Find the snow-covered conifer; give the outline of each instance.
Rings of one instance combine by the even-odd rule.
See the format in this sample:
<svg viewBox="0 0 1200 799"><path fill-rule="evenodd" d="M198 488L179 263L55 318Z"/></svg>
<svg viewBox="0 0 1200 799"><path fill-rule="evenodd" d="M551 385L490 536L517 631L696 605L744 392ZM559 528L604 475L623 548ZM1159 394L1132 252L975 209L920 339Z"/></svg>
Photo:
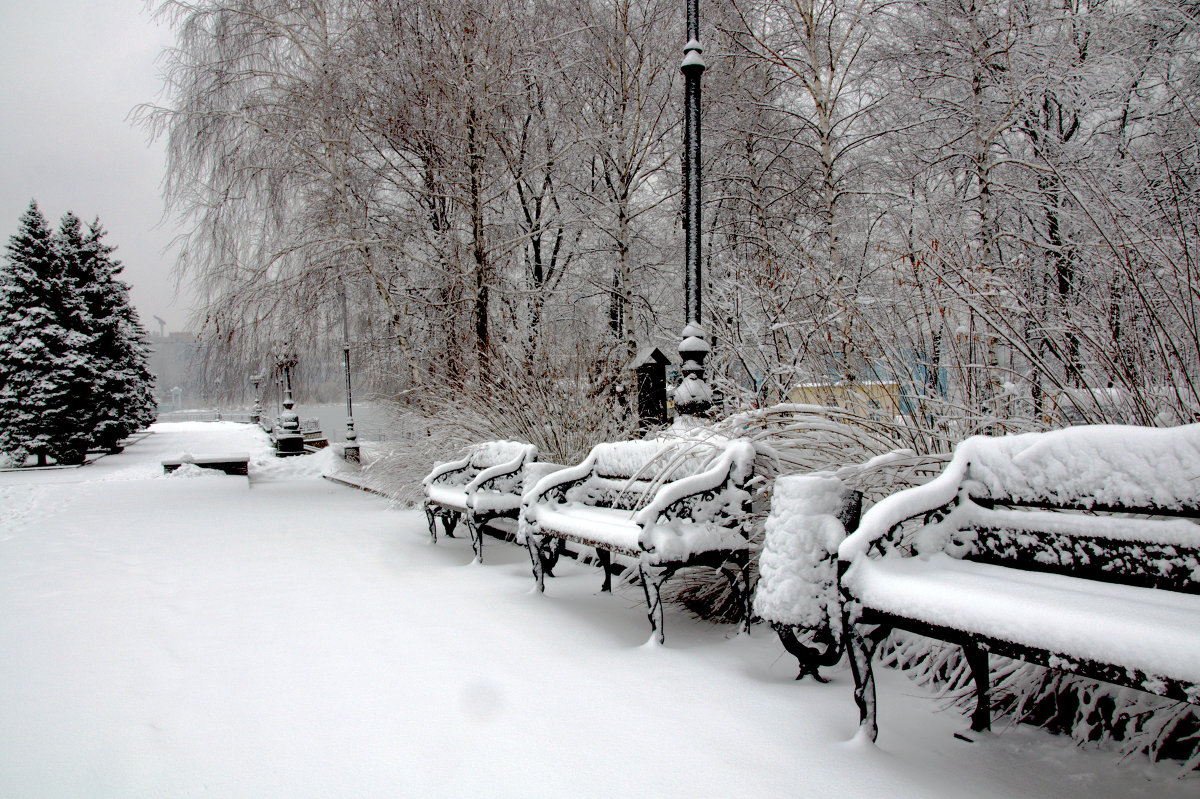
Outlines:
<svg viewBox="0 0 1200 799"><path fill-rule="evenodd" d="M74 303L61 275L61 259L53 235L35 201L31 203L6 249L7 263L0 267L0 451L19 463L32 453L43 463L47 455L60 462L80 462L86 453L86 438L80 435L77 420L71 417L71 381L84 360L78 349L82 339L63 322L70 319Z"/></svg>
<svg viewBox="0 0 1200 799"><path fill-rule="evenodd" d="M88 434L94 447L109 450L117 448L120 440L153 420L152 378L147 367L148 354L145 332L129 302L127 285L118 278L123 266L111 256L115 248L103 242L106 232L97 218L84 233L77 219L71 218L70 232L65 218L61 239L68 270L82 300L82 314L88 325L85 349L90 370L89 381L94 388L86 417Z"/></svg>

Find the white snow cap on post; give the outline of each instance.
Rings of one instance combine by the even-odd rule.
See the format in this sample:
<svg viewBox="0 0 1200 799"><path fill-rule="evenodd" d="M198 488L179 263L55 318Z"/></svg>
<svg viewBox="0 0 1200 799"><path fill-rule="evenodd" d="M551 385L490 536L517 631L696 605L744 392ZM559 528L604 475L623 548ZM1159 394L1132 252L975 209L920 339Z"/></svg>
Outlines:
<svg viewBox="0 0 1200 799"><path fill-rule="evenodd" d="M828 624L833 626L835 636L840 633L835 556L846 532L838 517L849 489L843 482L833 477L820 475L788 475L775 479L760 561L760 576L754 599L755 613L769 621L815 629Z"/></svg>

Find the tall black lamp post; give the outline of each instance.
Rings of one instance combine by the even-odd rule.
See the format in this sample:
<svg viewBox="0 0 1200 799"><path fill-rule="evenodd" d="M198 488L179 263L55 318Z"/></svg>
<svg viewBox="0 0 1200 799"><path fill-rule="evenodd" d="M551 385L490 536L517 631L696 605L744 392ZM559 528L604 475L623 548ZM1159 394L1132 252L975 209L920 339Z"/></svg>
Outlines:
<svg viewBox="0 0 1200 799"><path fill-rule="evenodd" d="M347 417L346 422L346 441L343 451L343 456L345 460L356 463L360 462L360 449L354 424L352 401L350 359L350 347L348 325L347 297L344 282L341 285L341 295L343 322L343 339Z"/></svg>
<svg viewBox="0 0 1200 799"><path fill-rule="evenodd" d="M711 408L712 393L704 378L704 360L710 349L701 321L701 86L705 65L699 40L699 0L687 0L687 37L681 69L684 76L685 93L683 181L684 198L683 215L685 234L685 323L678 348L682 362L683 378L674 395L676 412L683 416L702 416Z"/></svg>

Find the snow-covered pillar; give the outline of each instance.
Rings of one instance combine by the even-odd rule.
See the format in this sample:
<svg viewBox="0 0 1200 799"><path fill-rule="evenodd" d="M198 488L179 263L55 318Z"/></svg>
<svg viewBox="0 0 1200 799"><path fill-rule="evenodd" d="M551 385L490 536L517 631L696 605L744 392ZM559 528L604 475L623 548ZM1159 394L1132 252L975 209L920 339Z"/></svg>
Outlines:
<svg viewBox="0 0 1200 799"><path fill-rule="evenodd" d="M685 233L685 322L678 349L682 362L683 378L674 395L675 408L679 415L698 416L707 412L711 406L712 394L704 379L704 360L710 350L701 321L701 85L705 65L699 40L699 0L687 0L687 38L681 70L684 76L685 92L683 182L684 197L683 214Z"/></svg>
<svg viewBox="0 0 1200 799"><path fill-rule="evenodd" d="M341 295L343 318L343 340L345 375L345 383L347 414L346 425L346 442L343 449L343 456L345 460L356 463L360 462L360 451L353 419L351 374L350 363L350 348L348 328L348 321L347 298L344 281L341 286Z"/></svg>

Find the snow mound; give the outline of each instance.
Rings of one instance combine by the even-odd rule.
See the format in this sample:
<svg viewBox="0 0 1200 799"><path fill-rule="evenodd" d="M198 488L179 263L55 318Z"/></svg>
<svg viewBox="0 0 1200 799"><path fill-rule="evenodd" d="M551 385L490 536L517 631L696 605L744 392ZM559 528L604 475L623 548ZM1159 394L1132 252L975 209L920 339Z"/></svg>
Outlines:
<svg viewBox="0 0 1200 799"><path fill-rule="evenodd" d="M165 474L166 479L220 478L225 477L224 473L218 470L203 468L194 463L184 462L183 464L172 471Z"/></svg>
<svg viewBox="0 0 1200 799"><path fill-rule="evenodd" d="M337 451L330 446L314 453L281 458L275 456L272 451L252 456L250 464L250 474L253 481L265 480L270 481L318 478L326 474L333 474L337 469Z"/></svg>

